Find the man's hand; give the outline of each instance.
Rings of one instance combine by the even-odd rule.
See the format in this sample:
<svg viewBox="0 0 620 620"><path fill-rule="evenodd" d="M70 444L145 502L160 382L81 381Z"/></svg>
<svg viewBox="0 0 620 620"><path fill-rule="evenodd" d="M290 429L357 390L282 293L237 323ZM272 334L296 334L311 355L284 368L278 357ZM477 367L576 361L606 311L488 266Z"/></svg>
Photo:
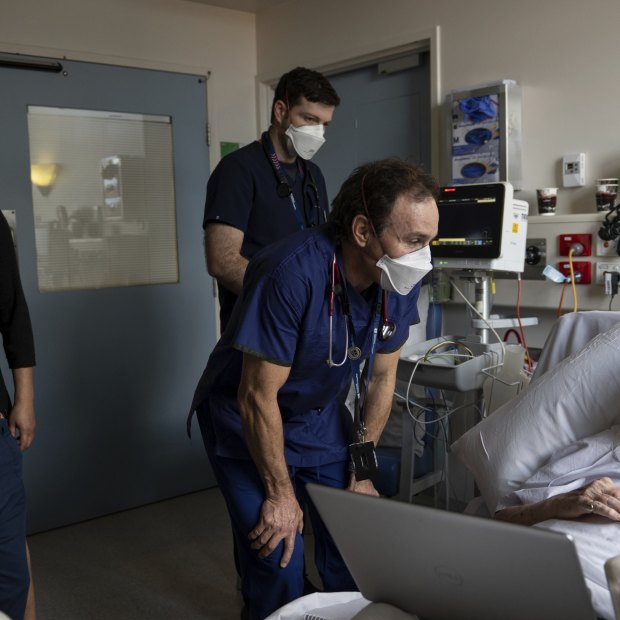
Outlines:
<svg viewBox="0 0 620 620"><path fill-rule="evenodd" d="M371 480L357 481L355 478L354 474L351 474L350 480L348 485L347 490L358 493L368 495L375 496L379 496L379 494Z"/></svg>
<svg viewBox="0 0 620 620"><path fill-rule="evenodd" d="M19 429L19 446L23 452L29 448L34 438L36 424L34 408L33 404L24 404L16 403L11 410L9 417L9 428L12 435L16 438Z"/></svg>
<svg viewBox="0 0 620 620"><path fill-rule="evenodd" d="M15 402L9 414L9 430L15 438L19 429L19 441L20 448L23 452L29 448L34 438L35 428L36 424L34 406L33 370L30 366L22 368L13 368L13 375L15 390Z"/></svg>
<svg viewBox="0 0 620 620"><path fill-rule="evenodd" d="M301 534L303 530L303 513L294 494L287 494L277 498L268 498L263 502L259 521L249 534L249 539L252 540L251 548L259 551L258 557L262 559L270 555L283 539L284 547L280 563L280 567L284 568L288 565L293 553L297 533Z"/></svg>

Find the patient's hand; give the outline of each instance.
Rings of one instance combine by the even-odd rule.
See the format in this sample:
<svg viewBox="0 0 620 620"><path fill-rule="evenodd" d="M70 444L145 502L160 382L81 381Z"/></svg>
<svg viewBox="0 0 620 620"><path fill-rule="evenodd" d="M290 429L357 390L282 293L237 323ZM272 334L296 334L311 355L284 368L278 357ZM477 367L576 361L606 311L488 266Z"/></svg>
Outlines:
<svg viewBox="0 0 620 620"><path fill-rule="evenodd" d="M620 521L620 487L616 486L609 477L604 477L588 484L580 489L551 498L547 501L555 501L556 509L558 518L573 518L589 514L597 514L608 518L613 521Z"/></svg>
<svg viewBox="0 0 620 620"><path fill-rule="evenodd" d="M596 514L620 523L620 487L616 486L607 476L590 483L579 489L552 497L534 504L506 508L495 513L495 517L501 520L530 525L552 518L571 519L590 514Z"/></svg>

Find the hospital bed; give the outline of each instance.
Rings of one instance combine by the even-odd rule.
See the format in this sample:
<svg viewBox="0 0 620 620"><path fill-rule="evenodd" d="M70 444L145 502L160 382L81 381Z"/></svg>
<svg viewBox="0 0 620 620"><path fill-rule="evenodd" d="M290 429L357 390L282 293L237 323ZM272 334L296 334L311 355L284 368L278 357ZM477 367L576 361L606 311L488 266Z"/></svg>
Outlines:
<svg viewBox="0 0 620 620"><path fill-rule="evenodd" d="M549 335L530 385L516 397L467 432L452 445L451 450L473 474L481 494L468 507L467 512L488 517L492 515L503 496L517 489L558 450L578 440L593 435L620 423L620 317L620 312L599 312L595 311L568 314L557 321ZM535 526L563 532L573 537L587 584L592 594L594 608L601 618L620 620L620 613L615 616L613 604L620 611L620 525L595 517L588 517L573 521L553 519ZM302 598L271 616L280 620L302 619L306 611L338 602L358 600L362 607L369 602L352 593L314 594L314 599ZM614 597L612 602L608 580ZM620 445L617 457L620 462Z"/></svg>
<svg viewBox="0 0 620 620"><path fill-rule="evenodd" d="M527 481L541 469L554 453L620 423L620 318L620 312L595 312L570 313L558 320L550 333L529 387L466 433L451 446L451 450L472 473L481 495L470 503L465 512L485 517L494 514L503 497L524 487ZM601 618L614 619L614 614L604 567L608 560L620 554L620 525L595 516L590 516L575 520L551 519L535 526L562 532L573 536L587 584L592 594L594 606ZM620 479L620 444L617 449L618 475ZM575 467L587 466L576 458Z"/></svg>

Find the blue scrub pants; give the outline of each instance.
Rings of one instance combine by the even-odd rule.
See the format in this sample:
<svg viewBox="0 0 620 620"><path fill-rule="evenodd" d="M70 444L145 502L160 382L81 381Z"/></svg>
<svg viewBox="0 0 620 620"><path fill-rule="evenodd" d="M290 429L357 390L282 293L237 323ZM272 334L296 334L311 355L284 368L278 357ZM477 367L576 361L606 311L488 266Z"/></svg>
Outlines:
<svg viewBox="0 0 620 620"><path fill-rule="evenodd" d="M209 413L203 403L196 411L206 449L217 480L227 504L238 553L241 572L242 594L248 606L249 620L262 620L278 608L303 595L304 585L304 547L302 535L297 534L292 558L286 568L281 568L279 564L283 549L283 541L266 559L259 559L257 550L251 549L248 534L258 522L264 498L264 488L257 469L252 460L226 458L217 456L215 452L215 437ZM334 543L307 494L305 486L309 481L337 488L345 488L349 478L347 461L310 468L289 468L291 478L300 506L306 506L312 523L315 542L315 563L322 580L325 591L357 591L357 587L343 561Z"/></svg>
<svg viewBox="0 0 620 620"><path fill-rule="evenodd" d="M18 444L9 431L7 420L0 418L0 610L6 614L13 620L21 620L24 614L29 585L29 576L26 553L26 513L25 496L22 478L22 456Z"/></svg>

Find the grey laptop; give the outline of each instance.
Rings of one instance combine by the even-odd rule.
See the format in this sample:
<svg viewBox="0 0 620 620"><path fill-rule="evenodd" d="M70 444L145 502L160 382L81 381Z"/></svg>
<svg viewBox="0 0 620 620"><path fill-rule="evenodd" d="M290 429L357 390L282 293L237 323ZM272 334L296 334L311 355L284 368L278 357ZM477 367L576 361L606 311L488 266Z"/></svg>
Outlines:
<svg viewBox="0 0 620 620"><path fill-rule="evenodd" d="M389 603L424 620L587 620L595 618L589 593L584 580L573 541L566 536L555 532L435 509L308 484L309 493L343 557L362 594L371 601Z"/></svg>

